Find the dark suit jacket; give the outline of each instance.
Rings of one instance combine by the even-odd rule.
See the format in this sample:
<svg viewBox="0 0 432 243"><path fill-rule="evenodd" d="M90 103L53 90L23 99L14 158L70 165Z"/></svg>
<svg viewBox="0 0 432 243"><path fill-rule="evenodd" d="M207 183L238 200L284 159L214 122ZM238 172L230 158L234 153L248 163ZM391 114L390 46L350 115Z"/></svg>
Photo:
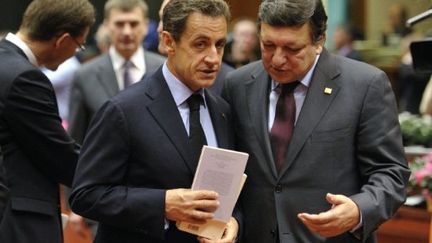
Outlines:
<svg viewBox="0 0 432 243"><path fill-rule="evenodd" d="M55 243L62 242L62 236L58 182L70 186L72 182L78 156L78 152L73 141L62 128L53 87L47 77L35 66L30 63L20 49L4 39L0 44L0 145L3 153L8 185L10 190L10 199L6 206L4 217L0 224L0 242L46 242Z"/></svg>
<svg viewBox="0 0 432 243"><path fill-rule="evenodd" d="M99 227L95 242L111 243L143 243L168 242L177 243L196 242L196 237L179 231L171 221L168 231L164 231L165 207L165 190L176 188L191 188L197 161L192 161L189 152L188 136L173 98L160 69L153 76L138 83L123 91L108 102L96 114L85 140L76 175L70 202L72 209L83 216L99 221ZM230 124L230 114L228 104L222 99L206 91L206 97L219 147L226 148L233 148L233 135Z"/></svg>
<svg viewBox="0 0 432 243"><path fill-rule="evenodd" d="M246 172L248 176L241 198L245 227L245 243L267 243L274 242L278 231L282 243L305 242L358 242L350 232L333 238L323 239L311 233L296 216L300 212L317 213L328 210L332 207L325 200L326 192L348 195L358 206L362 213L363 226L360 232L366 242L374 242L373 233L379 225L392 216L405 199L405 188L409 175L409 170L404 155L395 99L387 77L383 72L369 65L345 58L332 55L325 51L321 54L315 70L302 108L295 126L287 157L279 175L276 171L269 139L269 130L267 120L270 79L260 60L228 74L224 95L230 104L235 125L237 148L250 154ZM323 91L327 88L331 88L330 94Z"/></svg>
<svg viewBox="0 0 432 243"><path fill-rule="evenodd" d="M106 101L115 95L120 91L110 56L106 53L83 65L77 72L72 83L69 114L69 125L68 130L72 137L77 140L78 143L82 143L91 119L96 112L102 105ZM157 54L148 51L144 51L144 56L146 67L146 74L143 76L148 76L157 70L164 62L165 58Z"/></svg>
<svg viewBox="0 0 432 243"><path fill-rule="evenodd" d="M0 148L0 222L1 222L5 208L8 198L8 189L6 181L6 176L3 163L3 156Z"/></svg>

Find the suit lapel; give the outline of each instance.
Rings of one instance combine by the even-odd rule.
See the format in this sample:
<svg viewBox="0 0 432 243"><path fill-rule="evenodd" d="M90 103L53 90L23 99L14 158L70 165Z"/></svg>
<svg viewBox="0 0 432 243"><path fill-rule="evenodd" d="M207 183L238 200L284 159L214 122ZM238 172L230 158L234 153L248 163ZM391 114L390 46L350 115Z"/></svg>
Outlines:
<svg viewBox="0 0 432 243"><path fill-rule="evenodd" d="M268 93L270 78L264 68L261 64L255 73L252 74L252 79L246 83L246 93L247 99L248 109L253 126L258 140L261 144L260 148L266 159L266 165L272 172L275 177L277 174L272 152L269 136L268 129Z"/></svg>
<svg viewBox="0 0 432 243"><path fill-rule="evenodd" d="M114 73L113 65L111 59L108 54L104 54L103 58L101 58L98 69L97 70L97 79L100 84L106 92L108 96L106 97L112 97L115 95L119 92L119 88L115 72Z"/></svg>
<svg viewBox="0 0 432 243"><path fill-rule="evenodd" d="M160 67L160 69L150 78L149 78L147 83L148 87L146 95L150 97L153 101L147 108L158 124L166 134L168 138L179 153L192 174L194 174L196 166L196 162L192 161L190 154L188 152L188 136L183 124L182 120L174 100L164 78Z"/></svg>
<svg viewBox="0 0 432 243"><path fill-rule="evenodd" d="M331 58L327 51L323 51L315 69L305 100L297 121L295 127L286 159L281 170L280 175L283 175L293 162L309 137L313 130L327 111L332 102L336 96L340 88L334 79L340 74L337 68L330 59ZM324 92L325 88L330 88L332 90L330 95Z"/></svg>

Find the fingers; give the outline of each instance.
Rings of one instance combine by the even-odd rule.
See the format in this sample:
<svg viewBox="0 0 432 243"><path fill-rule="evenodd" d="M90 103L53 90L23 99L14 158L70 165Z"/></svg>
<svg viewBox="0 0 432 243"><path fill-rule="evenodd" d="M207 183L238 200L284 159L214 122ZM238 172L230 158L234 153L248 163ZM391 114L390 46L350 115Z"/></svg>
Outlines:
<svg viewBox="0 0 432 243"><path fill-rule="evenodd" d="M238 231L239 226L237 221L232 217L231 218L227 224L226 227L223 237L219 240L212 240L201 237L198 237L198 241L201 243L234 243L237 237Z"/></svg>
<svg viewBox="0 0 432 243"><path fill-rule="evenodd" d="M207 220L214 218L214 211L219 207L218 194L213 191L201 190L197 191L193 191L189 189L175 189L166 191L165 206L165 210L166 216L169 220L178 221L183 221L191 223L203 223Z"/></svg>
<svg viewBox="0 0 432 243"><path fill-rule="evenodd" d="M343 233L352 229L359 224L360 218L360 213L358 208L356 204L349 198L343 195L335 195L328 193L326 196L326 200L333 205L330 210L316 214L302 213L298 214L298 218L313 232L325 237L329 237L338 235Z"/></svg>
<svg viewBox="0 0 432 243"><path fill-rule="evenodd" d="M85 232L84 234L85 228L85 223L83 217L79 215L72 212L71 212L69 216L69 218L68 222L73 231L82 237L85 237Z"/></svg>

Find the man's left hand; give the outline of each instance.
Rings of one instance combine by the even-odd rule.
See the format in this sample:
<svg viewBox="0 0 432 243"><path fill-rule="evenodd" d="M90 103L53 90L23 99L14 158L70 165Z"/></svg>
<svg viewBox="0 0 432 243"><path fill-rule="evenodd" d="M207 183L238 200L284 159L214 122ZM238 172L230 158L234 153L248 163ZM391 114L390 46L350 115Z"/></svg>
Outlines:
<svg viewBox="0 0 432 243"><path fill-rule="evenodd" d="M326 199L333 206L330 210L316 214L302 213L298 214L298 218L313 232L318 234L324 237L331 237L339 235L347 231L354 229L360 222L360 214L358 206L349 198L343 195L335 195L327 192Z"/></svg>
<svg viewBox="0 0 432 243"><path fill-rule="evenodd" d="M206 238L200 237L198 237L199 242L202 243L234 243L236 240L238 232L239 226L237 221L236 221L232 216L230 220L227 224L223 237L219 240L211 240Z"/></svg>

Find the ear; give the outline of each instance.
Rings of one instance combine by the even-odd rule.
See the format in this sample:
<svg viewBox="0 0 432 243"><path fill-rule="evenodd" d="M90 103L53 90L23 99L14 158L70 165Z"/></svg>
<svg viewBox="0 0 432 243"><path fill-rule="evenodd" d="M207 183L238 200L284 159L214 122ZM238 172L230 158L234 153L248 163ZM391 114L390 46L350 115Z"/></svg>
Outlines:
<svg viewBox="0 0 432 243"><path fill-rule="evenodd" d="M54 47L57 48L62 47L64 42L65 42L67 38L71 38L70 34L68 33L64 33L56 37L53 38L56 38L54 42Z"/></svg>
<svg viewBox="0 0 432 243"><path fill-rule="evenodd" d="M324 33L320 38L316 44L316 55L320 55L323 49L325 42L326 38L326 34Z"/></svg>
<svg viewBox="0 0 432 243"><path fill-rule="evenodd" d="M166 31L162 31L161 36L162 38L162 42L166 49L167 53L173 55L175 52L175 45L176 43L174 39L170 33Z"/></svg>

